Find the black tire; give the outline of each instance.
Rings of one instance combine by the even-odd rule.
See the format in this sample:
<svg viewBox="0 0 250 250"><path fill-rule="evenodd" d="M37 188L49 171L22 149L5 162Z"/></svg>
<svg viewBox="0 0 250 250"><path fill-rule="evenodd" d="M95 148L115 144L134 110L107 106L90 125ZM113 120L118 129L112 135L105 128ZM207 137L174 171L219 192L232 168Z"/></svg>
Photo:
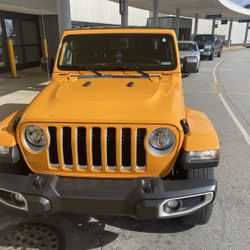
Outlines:
<svg viewBox="0 0 250 250"><path fill-rule="evenodd" d="M221 50L219 51L217 56L220 57L222 56L222 51Z"/></svg>
<svg viewBox="0 0 250 250"><path fill-rule="evenodd" d="M16 163L14 164L0 164L0 173L14 174L21 175L28 175L30 171L28 170L28 166L27 168L25 161L24 163L24 160L21 160Z"/></svg>
<svg viewBox="0 0 250 250"><path fill-rule="evenodd" d="M214 55L214 53L212 52L208 59L210 60L208 61L213 61Z"/></svg>
<svg viewBox="0 0 250 250"><path fill-rule="evenodd" d="M185 216L181 218L183 224L191 226L200 225L202 225L207 224L211 216L213 209L213 203L210 203L210 204L204 207L198 211L192 214ZM188 172L187 179L192 180L201 180L214 179L214 170L211 168L207 168L203 169L197 169L189 170Z"/></svg>

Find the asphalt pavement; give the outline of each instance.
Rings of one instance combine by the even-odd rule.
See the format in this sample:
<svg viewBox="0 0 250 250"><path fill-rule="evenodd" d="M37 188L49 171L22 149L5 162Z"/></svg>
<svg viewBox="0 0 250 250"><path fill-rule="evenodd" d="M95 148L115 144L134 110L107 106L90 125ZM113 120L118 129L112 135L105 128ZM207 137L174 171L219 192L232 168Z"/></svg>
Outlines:
<svg viewBox="0 0 250 250"><path fill-rule="evenodd" d="M215 175L218 182L218 192L211 221L206 225L193 227L181 226L178 220L162 221L140 221L129 218L113 217L94 217L62 214L55 216L48 216L33 218L23 218L8 215L0 211L0 249L22 249L22 240L25 245L28 238L32 243L28 249L56 249L60 244L62 248L75 250L86 249L162 249L188 249L192 250L205 249L233 249L237 250L250 249L250 146L248 139L250 132L250 48L225 52L221 58L216 58L212 61L202 61L199 73L191 75L183 79L183 85L185 92L186 105L192 108L200 110L206 113L213 123L219 135L221 147L220 151L221 159L219 167L215 171ZM15 105L8 112L20 105L26 105L32 97L37 94L43 85L38 85L37 80L19 86L14 84L14 91L9 90L3 93L0 81L0 116L5 117L7 112L3 105ZM46 81L46 76L40 75L39 82ZM10 99L16 96L13 92L21 95L13 101ZM9 104L4 104L7 99Z"/></svg>

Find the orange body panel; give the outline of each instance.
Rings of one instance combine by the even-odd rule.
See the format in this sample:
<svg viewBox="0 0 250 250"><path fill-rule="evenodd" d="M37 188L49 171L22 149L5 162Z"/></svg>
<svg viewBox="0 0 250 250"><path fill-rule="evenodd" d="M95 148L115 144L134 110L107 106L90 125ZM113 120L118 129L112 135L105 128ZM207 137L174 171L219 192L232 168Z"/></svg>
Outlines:
<svg viewBox="0 0 250 250"><path fill-rule="evenodd" d="M215 130L212 124L206 115L203 113L195 110L187 109L187 120L189 124L191 132L189 135L185 136L183 147L186 152L192 151L217 150L219 149L219 140Z"/></svg>
<svg viewBox="0 0 250 250"><path fill-rule="evenodd" d="M84 169L77 165L77 158L75 138L72 138L72 144L73 166L69 168L63 164L62 148L62 144L60 141L58 145L59 157L59 166L56 167L49 164L49 151L48 146L42 153L35 153L29 150L23 142L23 137L24 131L28 124L23 124L20 129L18 138L17 139L19 144L24 146L21 147L22 153L27 164L33 172L52 174L63 176L84 177L88 178L92 177L103 178L130 178L146 176L166 176L169 172L174 164L181 147L183 139L183 134L178 131L175 127L169 126L163 126L169 128L173 131L176 137L176 146L170 153L165 156L154 155L148 148L148 138L150 134L154 129L159 128L160 125L144 125L147 131L145 139L146 157L147 161L145 170L137 169L136 163L135 148L136 141L132 141L132 159L131 170L123 169L120 158L117 159L116 170L109 169L106 162L107 161L104 148L105 143L103 136L102 141L103 148L102 157L102 161L103 163L100 169L94 169L91 160L91 147L87 146L88 164ZM67 124L63 123L57 124L37 123L45 132L46 130L48 144L49 146L50 138L48 135L48 126L57 126L59 129L59 134L63 126L70 126L74 132L78 126L82 126L79 124ZM126 125L125 128L131 128L132 132L132 136L135 132L135 129L142 127L141 124L135 124L131 125ZM95 127L101 127L102 131L105 131L111 124L94 124ZM117 130L121 130L125 126L122 124L112 124ZM93 127L93 124L85 124L83 125L88 129ZM87 136L87 141L90 140L90 133ZM135 139L135 136L131 137Z"/></svg>
<svg viewBox="0 0 250 250"><path fill-rule="evenodd" d="M16 119L16 117L20 115L20 112L15 112L9 116L0 123L0 146L11 147L12 147L16 146L17 142L16 141L16 133L17 132L13 131L13 126Z"/></svg>
<svg viewBox="0 0 250 250"><path fill-rule="evenodd" d="M83 84L90 80L86 77L78 79L76 75L94 75L89 71L60 71L55 63L53 78L51 82L32 102L26 109L22 116L17 128L16 134L10 130L4 130L15 116L15 113L0 124L0 146L13 146L18 143L25 161L33 172L64 176L95 178L133 178L145 176L156 177L164 177L171 171L182 148L187 151L196 151L214 149L218 149L219 145L217 136L212 125L205 115L199 112L185 109L181 77L180 60L177 60L177 68L171 71L147 72L156 76L148 78L133 78L134 85L132 89L127 87L130 78L91 78L91 87L84 89ZM132 134L134 135L137 128L145 128L147 132L144 143L146 151L146 170L136 169L135 150L136 146L135 136L132 137L132 145L131 170L125 170L121 169L120 146L116 146L117 158L117 170L107 169L107 160L105 156L105 135L101 135L102 147L102 165L100 170L93 169L91 160L88 160L87 169L79 169L77 162L75 140L76 136L76 130L78 126L89 128L96 126L100 127L102 131L113 126L119 130L125 127L131 128ZM73 163L72 168L65 168L61 155L62 149L62 143L58 143L59 160L58 169L50 165L48 154L48 146L50 141L48 126L55 126L59 129L56 137L60 140L60 129L66 125L72 128L72 149ZM162 156L152 154L148 146L148 137L153 130L160 127L170 128L176 136L176 144L172 151ZM138 34L142 33L161 34L171 34L174 38L177 58L179 58L178 46L174 30L164 29L138 29L134 28L124 29L96 29L74 30L64 32L62 39L67 35L82 34L110 34L115 33ZM23 138L24 128L30 124L39 125L46 133L48 144L44 151L40 153L33 153L25 144ZM181 119L187 119L191 129L190 135L184 137L183 129L180 123ZM135 71L106 72L104 74L140 75ZM58 51L56 62L59 58L59 52L62 46L62 41ZM91 155L91 149L87 147L87 155ZM116 142L120 142L119 133ZM87 141L91 137L87 133Z"/></svg>

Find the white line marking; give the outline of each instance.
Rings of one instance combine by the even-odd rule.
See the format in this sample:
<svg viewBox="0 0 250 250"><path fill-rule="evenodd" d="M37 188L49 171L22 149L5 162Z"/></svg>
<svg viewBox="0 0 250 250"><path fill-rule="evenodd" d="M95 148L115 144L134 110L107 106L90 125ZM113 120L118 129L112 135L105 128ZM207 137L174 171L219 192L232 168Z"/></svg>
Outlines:
<svg viewBox="0 0 250 250"><path fill-rule="evenodd" d="M39 92L40 91L31 91L19 90L21 91L17 91L10 94L5 95L0 97L0 106L7 104L15 103L16 104L29 104Z"/></svg>
<svg viewBox="0 0 250 250"><path fill-rule="evenodd" d="M51 81L49 81L42 83L36 85L42 86L45 86L49 84Z"/></svg>
<svg viewBox="0 0 250 250"><path fill-rule="evenodd" d="M221 63L233 56L234 55L229 55L231 56L227 56L227 57L223 59L218 62L217 63L213 69L213 73L214 83L215 84L217 85L218 83L218 79L216 73L218 67L219 67Z"/></svg>
<svg viewBox="0 0 250 250"><path fill-rule="evenodd" d="M221 93L218 93L219 96L226 109L233 120L239 129L249 146L250 146L250 137L246 130L244 128L239 121L233 112L228 104L224 98Z"/></svg>
<svg viewBox="0 0 250 250"><path fill-rule="evenodd" d="M220 99L224 106L227 111L238 128L243 136L248 145L250 146L250 137L248 133L242 125L236 116L233 112L231 108L221 93L218 93ZM219 84L218 79L216 75L216 71L219 65L227 59L233 56L231 55L218 62L215 66L213 70L214 82L215 84Z"/></svg>

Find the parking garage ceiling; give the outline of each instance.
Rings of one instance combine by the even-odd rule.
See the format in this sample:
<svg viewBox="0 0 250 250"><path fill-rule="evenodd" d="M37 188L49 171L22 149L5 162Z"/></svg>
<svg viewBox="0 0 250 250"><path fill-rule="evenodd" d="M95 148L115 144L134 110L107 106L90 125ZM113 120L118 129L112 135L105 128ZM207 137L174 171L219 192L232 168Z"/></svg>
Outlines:
<svg viewBox="0 0 250 250"><path fill-rule="evenodd" d="M176 15L176 9L180 7L181 16L191 17L195 17L195 14L198 13L200 18L206 18L206 15L221 14L223 18L236 20L241 19L250 18L250 10L242 7L234 3L229 0L173 0L159 0L159 13ZM153 11L153 0L129 0L129 6L131 6L146 10ZM119 2L119 0L111 0L115 2Z"/></svg>

